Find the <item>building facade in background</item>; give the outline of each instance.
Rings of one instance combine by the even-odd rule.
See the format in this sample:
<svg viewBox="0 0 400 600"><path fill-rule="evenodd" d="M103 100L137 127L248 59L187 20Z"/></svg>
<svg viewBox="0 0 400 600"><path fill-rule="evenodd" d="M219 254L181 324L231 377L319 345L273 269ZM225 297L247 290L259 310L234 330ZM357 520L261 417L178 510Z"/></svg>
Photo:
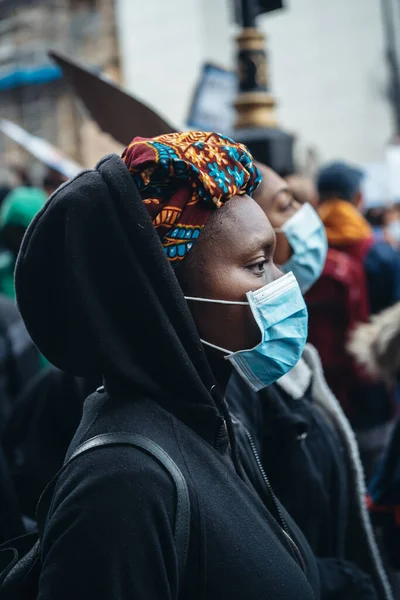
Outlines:
<svg viewBox="0 0 400 600"><path fill-rule="evenodd" d="M50 49L59 50L92 66L102 72L106 72L119 80L119 61L115 28L113 0L0 0L0 98L1 116L18 124L32 134L45 138L84 166L94 164L90 151L98 145L96 128L81 110L58 68L49 59L46 52ZM25 165L33 160L22 149L2 135L0 139L0 150L2 162Z"/></svg>
<svg viewBox="0 0 400 600"><path fill-rule="evenodd" d="M119 36L122 80L127 89L154 108L170 122L179 129L185 126L190 103L204 62L211 61L224 67L233 68L233 0L153 0L147 3L140 0L116 0L116 18Z"/></svg>

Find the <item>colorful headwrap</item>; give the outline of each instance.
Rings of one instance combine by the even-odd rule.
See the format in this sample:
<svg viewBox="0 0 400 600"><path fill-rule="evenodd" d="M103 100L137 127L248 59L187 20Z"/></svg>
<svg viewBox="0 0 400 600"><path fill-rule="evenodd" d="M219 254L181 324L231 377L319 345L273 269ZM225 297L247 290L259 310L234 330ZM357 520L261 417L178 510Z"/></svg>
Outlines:
<svg viewBox="0 0 400 600"><path fill-rule="evenodd" d="M247 148L220 134L203 132L188 132L163 135L152 139L136 138L125 150L122 157L132 175L164 247L167 257L173 264L183 259L190 250L207 221L212 210L219 208L235 195L251 195L261 181L261 177Z"/></svg>

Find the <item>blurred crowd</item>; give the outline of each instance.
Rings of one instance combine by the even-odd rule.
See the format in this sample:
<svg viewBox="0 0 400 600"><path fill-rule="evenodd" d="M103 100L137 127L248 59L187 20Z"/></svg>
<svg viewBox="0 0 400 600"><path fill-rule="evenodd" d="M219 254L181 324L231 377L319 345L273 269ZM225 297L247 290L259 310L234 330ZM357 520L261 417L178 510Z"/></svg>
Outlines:
<svg viewBox="0 0 400 600"><path fill-rule="evenodd" d="M192 523L180 598L195 598L193 589L203 586L203 598L266 598L379 599L400 598L396 573L400 566L400 427L398 423L400 363L400 204L365 210L362 195L363 169L340 160L321 166L314 181L296 173L285 178L252 159L239 144L199 134L195 153L186 153L185 135L172 134L153 141L157 156L140 140L116 157L67 183L56 172L49 172L39 188L20 175L20 186L0 188L0 542L3 548L12 547L11 539L39 531L42 546L39 597L43 600L70 598L173 598L178 579L179 545L170 530L177 512L165 474L154 470L148 454L131 464L127 448L103 450L100 459L79 457L56 478L66 458L90 437L113 432L137 433L158 443L180 467L188 481ZM56 477L51 513L42 523L36 509L43 490ZM267 238L254 252L245 247L254 230ZM196 151L214 156L213 171L207 172ZM134 476L130 484L123 479L132 468ZM206 563L208 580L198 578ZM250 335L253 315L259 327ZM131 416L129 402L139 407ZM214 453L202 448L205 439Z"/></svg>

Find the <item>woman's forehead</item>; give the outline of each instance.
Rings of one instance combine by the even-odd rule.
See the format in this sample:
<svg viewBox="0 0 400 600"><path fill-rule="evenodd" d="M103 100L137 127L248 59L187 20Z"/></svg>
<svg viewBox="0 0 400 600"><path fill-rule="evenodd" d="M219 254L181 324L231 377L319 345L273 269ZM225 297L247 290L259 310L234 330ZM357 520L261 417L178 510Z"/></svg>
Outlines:
<svg viewBox="0 0 400 600"><path fill-rule="evenodd" d="M266 211L272 207L275 199L280 192L284 192L288 190L288 183L276 173L269 168L262 164L258 164L258 167L262 176L262 180L260 184L253 195L257 203L261 205L264 211Z"/></svg>
<svg viewBox="0 0 400 600"><path fill-rule="evenodd" d="M212 236L215 241L235 244L242 243L246 244L251 240L258 239L262 243L273 243L274 239L274 233L268 218L255 200L246 195L242 196L236 196L229 201L224 207L215 214L213 219Z"/></svg>

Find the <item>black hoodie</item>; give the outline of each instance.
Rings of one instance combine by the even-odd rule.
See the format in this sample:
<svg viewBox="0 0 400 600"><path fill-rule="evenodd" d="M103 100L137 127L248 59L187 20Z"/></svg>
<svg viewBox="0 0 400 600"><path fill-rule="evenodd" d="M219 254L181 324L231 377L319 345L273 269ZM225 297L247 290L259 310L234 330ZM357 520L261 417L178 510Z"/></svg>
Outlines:
<svg viewBox="0 0 400 600"><path fill-rule="evenodd" d="M142 434L156 442L173 458L188 482L191 506L190 549L181 599L306 600L319 599L319 584L316 566L308 545L295 524L282 508L291 536L300 551L301 560L277 521L262 503L238 463L230 421L224 403L210 393L215 383L186 303L141 199L122 160L114 155L102 160L95 171L86 171L59 189L32 223L23 242L16 273L17 300L31 336L47 358L59 368L83 377L102 372L106 389L87 398L83 417L69 452L85 440L100 433L123 431ZM176 500L174 486L162 468L150 457L131 447L108 447L83 455L68 466L58 483L44 533L39 600L78 600L167 599L176 597L177 559L173 536Z"/></svg>

